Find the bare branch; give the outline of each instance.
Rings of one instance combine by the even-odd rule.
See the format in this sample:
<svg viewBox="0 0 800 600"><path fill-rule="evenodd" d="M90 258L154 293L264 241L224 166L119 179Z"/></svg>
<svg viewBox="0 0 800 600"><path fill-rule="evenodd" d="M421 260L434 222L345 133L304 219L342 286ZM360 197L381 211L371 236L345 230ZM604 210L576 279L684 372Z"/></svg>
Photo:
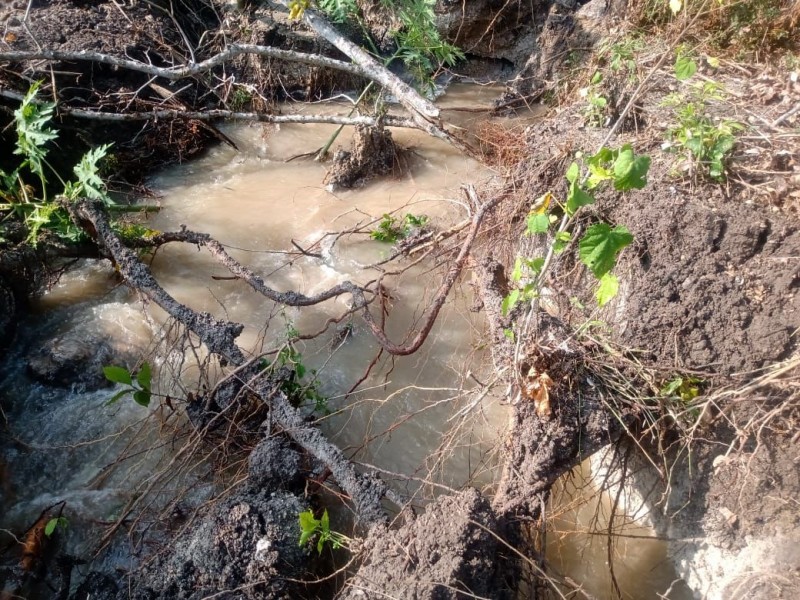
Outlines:
<svg viewBox="0 0 800 600"><path fill-rule="evenodd" d="M406 107L413 114L419 114L428 121L438 119L440 110L432 103L421 96L411 87L377 61L364 50L339 33L326 19L311 9L306 9L303 14L304 21L317 33L340 50L357 64L365 75L392 93L402 105ZM284 0L280 0L285 5L289 4Z"/></svg>
<svg viewBox="0 0 800 600"><path fill-rule="evenodd" d="M109 252L124 279L157 304L199 338L211 351L236 366L244 366L248 360L234 341L243 329L242 325L216 319L208 313L199 313L175 300L157 282L146 265L141 262L135 252L124 246L113 230L101 206L86 200L66 204L71 217L76 224L92 233L97 242ZM241 381L269 404L276 423L304 449L328 466L339 484L350 497L355 505L359 519L368 524L388 520L379 502L387 490L386 484L376 477L360 474L339 448L326 439L320 430L309 425L281 391L275 390L269 380L258 376L257 368L241 373Z"/></svg>
<svg viewBox="0 0 800 600"><path fill-rule="evenodd" d="M143 73L175 81L201 74L223 64L240 55L255 55L333 69L346 72L357 76L370 77L365 71L357 65L315 54L310 54L270 47L250 44L231 44L226 49L210 58L200 62L177 67L160 67L139 61L122 58L103 53L91 51L65 51L44 49L33 51L0 51L0 61L11 62L26 62L35 60L58 61L85 61L99 63Z"/></svg>

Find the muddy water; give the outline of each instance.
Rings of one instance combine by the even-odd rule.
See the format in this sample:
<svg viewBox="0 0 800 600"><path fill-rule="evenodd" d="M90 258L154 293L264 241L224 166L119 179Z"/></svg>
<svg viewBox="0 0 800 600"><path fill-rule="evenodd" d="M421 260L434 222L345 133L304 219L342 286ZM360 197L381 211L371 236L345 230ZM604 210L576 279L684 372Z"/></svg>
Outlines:
<svg viewBox="0 0 800 600"><path fill-rule="evenodd" d="M242 151L219 146L198 161L160 173L150 184L161 194L162 212L149 218L148 227L171 231L183 224L216 237L234 257L264 276L273 288L315 294L345 279L365 284L382 273L371 266L390 255L390 246L371 240L366 234L385 213L426 215L436 227L446 228L468 217L459 185L488 178L492 172L448 147L409 130L393 131L394 139L405 148L403 176L383 178L362 189L332 192L324 186L325 166L305 158L289 159L318 149L336 127L321 125L239 126L227 131ZM22 530L47 506L66 499L73 523L68 534L71 552L82 553L92 546L79 529L112 520L127 499L126 490L145 479L164 454L170 431L163 419L146 419L148 411L127 400L107 408L108 390L86 394L29 383L24 375L24 352L56 333L95 331L112 339L115 345L139 352L158 347L157 364L169 367L187 387L197 386L197 371L165 343L164 316L151 307L147 310L124 288L118 286L104 263L88 262L70 271L40 302L37 316L25 329L17 354L6 364L1 402L11 433L2 443L3 463L15 465L0 489L0 526ZM494 477L494 451L508 415L492 390L475 404L479 383L492 381L484 325L470 309L472 301L470 286L457 286L421 352L395 360L382 355L367 374L367 367L377 356L378 346L358 319L346 320L314 339L295 344L306 367L316 370L320 392L330 399L322 427L357 461L379 467L398 490L423 502L439 486L490 486ZM253 355L274 351L284 345L289 328L304 334L319 331L330 317L340 317L348 307L344 298L301 310L274 306L228 275L221 266L196 248L173 245L159 250L151 265L158 279L179 301L247 326L239 342ZM390 295L386 329L398 343L416 326L438 278L430 260L385 280ZM572 579L605 581L606 559L574 544L575 536L551 536L547 554ZM451 109L478 106L496 95L496 89L450 91L440 103L466 128L481 118L475 113ZM666 573L653 584L634 584L661 559L662 545L652 559L616 574L630 598L648 598L663 590ZM635 542L622 553L621 564L645 552ZM306 105L286 109L317 113L330 107ZM120 468L112 468L122 450L131 458ZM360 228L364 231L338 238L329 234ZM294 243L320 256L297 255ZM608 587L599 583L594 594L603 598ZM119 555L110 564L123 567L127 557ZM337 143L346 145L350 136L346 130ZM363 379L357 392L347 393Z"/></svg>

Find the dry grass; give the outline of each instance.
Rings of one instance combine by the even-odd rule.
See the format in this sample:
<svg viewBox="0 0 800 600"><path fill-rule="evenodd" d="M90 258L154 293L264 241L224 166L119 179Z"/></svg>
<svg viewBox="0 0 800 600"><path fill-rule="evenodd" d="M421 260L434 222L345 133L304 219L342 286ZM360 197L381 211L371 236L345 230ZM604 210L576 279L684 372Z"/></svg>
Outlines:
<svg viewBox="0 0 800 600"><path fill-rule="evenodd" d="M527 125L511 122L507 123L496 121L484 121L479 126L476 134L480 158L484 163L502 170L507 174L518 164L527 157L529 150L525 133Z"/></svg>
<svg viewBox="0 0 800 600"><path fill-rule="evenodd" d="M780 52L800 52L800 37L797 30L800 23L800 0L685 0L683 10L677 15L673 15L666 0L633 0L629 5L628 19L637 27L656 33L669 34L681 29L695 17L700 15L687 33L689 38L706 45L717 54L745 60L763 61Z"/></svg>

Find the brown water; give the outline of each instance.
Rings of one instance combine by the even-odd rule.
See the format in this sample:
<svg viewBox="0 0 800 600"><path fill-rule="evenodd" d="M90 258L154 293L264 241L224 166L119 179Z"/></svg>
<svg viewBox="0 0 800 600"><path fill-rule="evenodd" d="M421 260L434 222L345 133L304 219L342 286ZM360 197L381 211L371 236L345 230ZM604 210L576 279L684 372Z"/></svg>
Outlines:
<svg viewBox="0 0 800 600"><path fill-rule="evenodd" d="M414 151L406 154L408 171L399 177L384 177L360 189L332 193L324 186L325 166L308 159L286 160L319 148L336 127L323 125L235 126L226 130L242 152L221 145L200 159L158 174L150 183L162 196L162 210L147 221L151 228L173 231L181 225L213 235L237 259L265 277L273 288L313 294L346 279L363 283L381 274L370 266L388 256L392 248L360 233L332 240L331 234L369 223L392 211L426 215L441 229L468 218L460 184L483 181L493 173L444 144L407 129L392 132L397 143ZM482 316L469 310L473 295L468 285L458 285L424 347L411 357L379 359L357 392L347 395L377 353L377 344L356 317L352 336L339 344L333 328L316 339L296 344L305 365L315 369L332 414L322 419L322 427L357 460L403 476L384 475L398 490L423 501L440 485L490 487L496 474L494 454L509 414L499 400L503 390L483 390L480 384L493 381ZM14 476L15 493L3 496L0 507L7 517L0 527L20 526L56 499L66 498L86 522L107 518L120 508L132 482L140 481L161 456L157 449L98 484L98 478L129 438L122 435L115 445L85 444L141 423L148 412L130 402L104 408L109 391L80 395L17 383L5 393L20 399L8 413L9 421L31 423L29 430L13 432L23 443L35 443L41 456L29 462L31 471ZM289 327L303 333L319 331L328 318L340 316L347 307L345 298L303 309L277 307L238 281L219 277L230 275L207 255L190 246L171 245L160 250L151 265L158 279L179 301L247 326L239 342L254 355L281 347ZM149 306L149 317L128 290L116 286L105 263L88 262L67 274L40 302L41 315L27 333L32 340L76 328L96 328L128 346L144 350L163 337L163 314ZM598 505L589 493L566 490L550 509L559 514L548 540L547 555L557 570L584 584L584 589L598 598L610 597L605 538L584 533ZM631 538L616 545L616 576L627 598L657 598L674 577L662 543ZM391 297L387 330L398 343L417 322L439 279L430 260L386 281ZM454 87L440 102L444 108L479 106L496 96L497 89ZM198 373L175 351L163 353L156 363L169 367L191 386ZM473 112L448 112L467 128L482 118ZM26 451L9 444L4 451L5 462L19 461ZM322 258L292 255L293 242L322 254ZM285 109L312 112L332 110L330 106L298 105ZM145 435L158 440L158 430L143 424ZM75 533L75 550L80 551L88 543ZM350 134L346 130L338 143L346 146ZM575 509L568 498L582 498ZM80 444L81 452L62 450ZM117 557L113 565L125 564L125 557Z"/></svg>

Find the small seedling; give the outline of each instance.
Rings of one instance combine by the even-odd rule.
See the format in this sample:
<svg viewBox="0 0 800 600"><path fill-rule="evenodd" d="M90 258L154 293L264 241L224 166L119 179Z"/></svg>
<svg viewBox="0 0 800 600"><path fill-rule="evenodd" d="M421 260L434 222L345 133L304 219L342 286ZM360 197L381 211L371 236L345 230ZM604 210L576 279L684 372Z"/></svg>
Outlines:
<svg viewBox="0 0 800 600"><path fill-rule="evenodd" d="M116 366L107 366L103 368L104 376L111 382L127 386L126 388L116 393L107 403L107 405L113 404L126 395L131 394L135 402L144 407L148 407L151 400L151 379L152 375L149 363L144 362L134 377L130 371L124 367Z"/></svg>
<svg viewBox="0 0 800 600"><path fill-rule="evenodd" d="M580 95L587 99L587 105L583 110L583 114L587 124L591 126L599 127L604 125L607 119L606 114L606 110L608 103L607 98L602 95L600 91L600 85L603 79L602 75L599 71L594 74L590 82L590 85L580 90Z"/></svg>
<svg viewBox="0 0 800 600"><path fill-rule="evenodd" d="M68 520L62 516L58 516L60 517L53 518L48 521L45 526L44 532L47 537L49 537L58 529L65 531L68 526Z"/></svg>
<svg viewBox="0 0 800 600"><path fill-rule="evenodd" d="M429 219L426 215L414 215L408 212L400 222L395 216L388 214L384 214L382 219L375 230L370 233L370 237L374 240L389 243L394 243L409 236L412 232L421 228L427 224Z"/></svg>
<svg viewBox="0 0 800 600"><path fill-rule="evenodd" d="M672 94L665 99L664 104L674 108L678 124L667 132L668 142L663 146L667 150L677 152L684 161L688 162L690 168L718 181L722 181L725 177L726 163L736 143L736 134L745 128L741 123L724 119L716 122L706 112L708 100L718 100L724 97L721 86L713 82L690 86L688 94Z"/></svg>
<svg viewBox="0 0 800 600"><path fill-rule="evenodd" d="M313 537L317 536L316 548L321 555L325 543L330 543L333 549L337 549L349 546L351 539L342 534L331 530L329 516L326 508L321 519L316 519L310 509L299 514L299 523L301 530L301 534L299 540L299 546L306 547L308 543Z"/></svg>

